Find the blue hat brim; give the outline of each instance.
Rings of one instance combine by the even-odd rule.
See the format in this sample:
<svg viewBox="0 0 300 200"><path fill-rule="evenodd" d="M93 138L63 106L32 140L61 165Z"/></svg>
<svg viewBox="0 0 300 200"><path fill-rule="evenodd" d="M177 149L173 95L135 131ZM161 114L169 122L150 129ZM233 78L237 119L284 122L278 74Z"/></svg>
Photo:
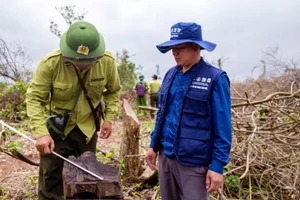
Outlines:
<svg viewBox="0 0 300 200"><path fill-rule="evenodd" d="M158 50L162 53L165 53L172 49L173 46L184 43L190 42L198 44L201 48L202 49L204 49L210 52L214 50L215 49L217 45L214 43L202 40L201 41L185 39L186 40L170 40L160 44L156 46Z"/></svg>

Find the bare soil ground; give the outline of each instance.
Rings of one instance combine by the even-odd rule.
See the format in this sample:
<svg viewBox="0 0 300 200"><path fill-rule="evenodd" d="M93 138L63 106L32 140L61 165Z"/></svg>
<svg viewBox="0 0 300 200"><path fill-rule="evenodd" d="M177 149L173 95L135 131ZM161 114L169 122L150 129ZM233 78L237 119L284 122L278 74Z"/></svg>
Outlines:
<svg viewBox="0 0 300 200"><path fill-rule="evenodd" d="M38 166L34 166L18 159L12 157L0 151L0 199L29 200L33 200L37 199ZM113 157L117 159L119 149L121 141L122 121L117 119L113 124L113 133L108 139L104 140L98 140L98 148L104 152L108 152L113 151L114 153ZM7 139L7 141L3 141L7 144L13 141L19 144L22 149L21 153L34 162L39 163L39 155L33 144L29 141L16 134ZM151 188L153 186L146 186L143 188L140 187L136 187L136 184L131 185L125 184L123 186L124 199L150 199L154 192Z"/></svg>

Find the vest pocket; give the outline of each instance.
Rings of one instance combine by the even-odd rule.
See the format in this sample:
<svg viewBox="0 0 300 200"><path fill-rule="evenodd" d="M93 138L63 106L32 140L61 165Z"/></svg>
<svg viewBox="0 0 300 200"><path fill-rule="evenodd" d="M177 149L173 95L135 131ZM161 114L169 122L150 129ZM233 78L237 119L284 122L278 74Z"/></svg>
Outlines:
<svg viewBox="0 0 300 200"><path fill-rule="evenodd" d="M204 93L196 92L192 92L194 93L189 93L185 96L185 100L183 110L183 112L188 113L190 113L200 115L206 115L207 113L208 95Z"/></svg>
<svg viewBox="0 0 300 200"><path fill-rule="evenodd" d="M210 130L211 126L210 116L209 109L210 111L209 106L207 94L198 92L192 92L194 93L187 94L185 97L182 116L181 123L182 127L189 128L194 128L206 130Z"/></svg>
<svg viewBox="0 0 300 200"><path fill-rule="evenodd" d="M208 157L208 153L210 145L210 133L209 131L195 130L196 129L181 128L180 131L179 135L180 139L178 140L177 151L178 155L181 156L198 158L203 159L207 159Z"/></svg>

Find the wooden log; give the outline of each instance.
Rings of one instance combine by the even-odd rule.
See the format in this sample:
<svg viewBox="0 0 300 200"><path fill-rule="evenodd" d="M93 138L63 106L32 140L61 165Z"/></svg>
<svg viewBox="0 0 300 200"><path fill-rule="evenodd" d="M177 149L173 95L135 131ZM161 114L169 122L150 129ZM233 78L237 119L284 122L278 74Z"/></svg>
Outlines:
<svg viewBox="0 0 300 200"><path fill-rule="evenodd" d="M96 156L93 152L86 152L77 158L71 155L68 159L86 169L99 176L103 178L103 180L100 180L84 171L71 164L65 161L62 174L63 176L63 181L64 199L123 199L123 195L120 181L118 169L112 166L103 164L97 161Z"/></svg>
<svg viewBox="0 0 300 200"><path fill-rule="evenodd" d="M141 161L139 156L130 156L133 155L138 155L139 153L139 144L140 126L139 121L134 111L129 104L127 100L123 99L123 107L122 105L123 111L122 117L123 121L123 126L122 139L120 147L120 157L124 162L125 167L124 167L122 176L123 182L136 182L138 179L140 172Z"/></svg>
<svg viewBox="0 0 300 200"><path fill-rule="evenodd" d="M153 111L158 111L158 108L151 107L147 106L140 106L138 107L142 110Z"/></svg>

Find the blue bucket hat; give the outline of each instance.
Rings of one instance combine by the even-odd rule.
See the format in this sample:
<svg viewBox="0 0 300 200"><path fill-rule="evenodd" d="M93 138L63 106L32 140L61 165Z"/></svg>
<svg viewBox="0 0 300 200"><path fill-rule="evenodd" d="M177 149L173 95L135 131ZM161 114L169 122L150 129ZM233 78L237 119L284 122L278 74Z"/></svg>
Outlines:
<svg viewBox="0 0 300 200"><path fill-rule="evenodd" d="M159 51L163 53L165 53L172 49L173 46L176 45L184 43L189 42L195 43L199 45L201 49L204 49L208 51L213 51L217 45L213 43L206 41L202 39L202 33L201 26L195 23L187 22L179 22L171 27L170 31L171 33L170 40L160 44L156 46Z"/></svg>

